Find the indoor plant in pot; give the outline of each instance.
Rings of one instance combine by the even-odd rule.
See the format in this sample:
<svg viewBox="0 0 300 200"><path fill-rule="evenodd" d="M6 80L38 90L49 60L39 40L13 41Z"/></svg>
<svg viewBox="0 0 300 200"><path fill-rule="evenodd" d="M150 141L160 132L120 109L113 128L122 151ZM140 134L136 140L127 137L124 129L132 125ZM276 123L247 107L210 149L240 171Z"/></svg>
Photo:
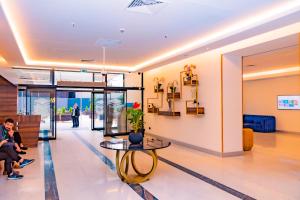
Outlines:
<svg viewBox="0 0 300 200"><path fill-rule="evenodd" d="M144 126L143 117L144 113L143 112L139 107L140 107L140 104L136 102L135 102L133 106L133 108L128 109L127 112L128 119L132 129L133 129L129 134L129 141L133 144L138 144L142 142L143 140L143 124Z"/></svg>

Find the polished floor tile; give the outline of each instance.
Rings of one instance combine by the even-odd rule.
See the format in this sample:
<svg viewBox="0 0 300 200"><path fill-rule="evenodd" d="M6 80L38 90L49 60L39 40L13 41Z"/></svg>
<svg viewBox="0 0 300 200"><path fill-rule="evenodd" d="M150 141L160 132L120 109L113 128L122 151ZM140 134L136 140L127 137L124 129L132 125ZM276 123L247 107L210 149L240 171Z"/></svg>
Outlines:
<svg viewBox="0 0 300 200"><path fill-rule="evenodd" d="M76 129L66 128L59 130L57 140L49 142L50 144L56 182L59 199L66 200L86 199L90 200L97 199L123 200L146 199L206 199L238 199L237 197L215 186L208 181L204 181L169 163L173 163L196 173L256 199L300 199L300 193L299 189L300 183L300 135L289 133L266 134L255 133L255 146L251 152L247 152L242 156L221 158L173 144L169 148L158 150L158 155L171 162L159 161L155 174L150 180L141 184L137 187L133 187L121 181L114 170L115 162L115 151L100 148L99 143L104 139L100 131L91 131L87 128ZM0 175L0 199L38 199L45 199L44 150L44 142L39 142L38 148L30 149L26 157L34 157L37 162L19 171L26 176L21 181L8 181L5 176ZM143 153L137 153L137 160L140 170L147 171L151 165L151 160L149 156ZM141 188L149 193L141 197L138 192Z"/></svg>

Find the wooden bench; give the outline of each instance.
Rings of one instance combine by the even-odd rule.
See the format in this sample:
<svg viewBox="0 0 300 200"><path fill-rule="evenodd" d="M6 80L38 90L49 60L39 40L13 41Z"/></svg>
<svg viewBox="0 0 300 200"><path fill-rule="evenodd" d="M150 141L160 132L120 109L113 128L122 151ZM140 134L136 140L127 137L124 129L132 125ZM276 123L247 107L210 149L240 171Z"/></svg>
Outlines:
<svg viewBox="0 0 300 200"><path fill-rule="evenodd" d="M19 132L22 138L22 141L25 146L30 147L37 147L40 129L41 116L39 115L16 115L14 116L0 117L0 122L2 125L6 118L12 118L15 122L15 130Z"/></svg>

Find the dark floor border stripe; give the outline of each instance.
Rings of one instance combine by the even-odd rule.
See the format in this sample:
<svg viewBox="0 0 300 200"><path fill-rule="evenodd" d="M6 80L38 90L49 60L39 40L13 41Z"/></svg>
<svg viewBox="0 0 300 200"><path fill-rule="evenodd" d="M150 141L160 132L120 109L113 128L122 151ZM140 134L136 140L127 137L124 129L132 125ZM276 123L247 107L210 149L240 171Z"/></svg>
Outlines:
<svg viewBox="0 0 300 200"><path fill-rule="evenodd" d="M200 174L194 171L180 165L164 158L160 156L158 156L158 159L163 162L176 168L188 174L205 182L226 192L231 194L232 195L244 200L256 200L256 199L238 191L225 185L214 180L210 178ZM110 136L113 138L118 138L115 136ZM145 152L144 152L144 153L148 154Z"/></svg>
<svg viewBox="0 0 300 200"><path fill-rule="evenodd" d="M44 177L45 189L45 200L59 200L59 196L57 187L55 174L53 162L52 158L51 149L49 141L45 141L43 142L44 152L44 173L45 179Z"/></svg>
<svg viewBox="0 0 300 200"><path fill-rule="evenodd" d="M255 200L255 198L249 196L236 190L225 185L212 179L198 173L180 165L164 158L160 156L158 156L158 159L163 162L172 166L188 174L205 182L226 192L229 193L234 196L244 200Z"/></svg>
<svg viewBox="0 0 300 200"><path fill-rule="evenodd" d="M90 150L102 161L113 171L116 171L116 168L113 162L107 157L98 150L93 145L88 142L77 133L74 133L75 136ZM137 194L145 200L158 200L158 198L157 198L142 186L139 184L128 184ZM99 147L100 149L100 146Z"/></svg>

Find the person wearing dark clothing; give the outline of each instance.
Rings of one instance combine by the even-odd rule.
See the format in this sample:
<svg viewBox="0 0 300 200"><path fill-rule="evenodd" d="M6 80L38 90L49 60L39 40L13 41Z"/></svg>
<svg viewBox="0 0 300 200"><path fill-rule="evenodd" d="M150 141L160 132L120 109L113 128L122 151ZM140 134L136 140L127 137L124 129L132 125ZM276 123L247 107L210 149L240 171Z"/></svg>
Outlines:
<svg viewBox="0 0 300 200"><path fill-rule="evenodd" d="M4 152L0 152L0 161L3 160L5 161L5 165L4 168L7 173L7 174L11 175L7 178L9 179L13 179L14 178L18 179L19 178L17 177L22 178L24 177L21 175L19 175L13 172L12 168L12 164L13 160L12 159L8 154Z"/></svg>
<svg viewBox="0 0 300 200"><path fill-rule="evenodd" d="M80 110L76 102L73 107L72 114L72 116L73 128L78 127L79 127L79 122Z"/></svg>
<svg viewBox="0 0 300 200"><path fill-rule="evenodd" d="M23 145L21 136L19 132L17 131L15 131L13 135L15 143L17 143L21 150L27 150L28 148Z"/></svg>
<svg viewBox="0 0 300 200"><path fill-rule="evenodd" d="M10 132L9 136L10 138L10 142L14 143L15 145L15 147L14 147L18 154L26 154L26 152L21 150L25 150L29 149L22 144L22 139L20 133L16 131L17 132L13 131L15 132Z"/></svg>
<svg viewBox="0 0 300 200"><path fill-rule="evenodd" d="M5 160L5 167L4 171L7 172L8 178L8 179L13 180L19 179L23 178L23 176L16 173L11 169L12 161L14 161L19 162L20 166L20 168L22 168L30 164L35 160L31 159L25 159L19 156L15 149L13 148L16 146L14 141L12 137L11 137L14 133L13 129L14 123L15 122L11 119L7 119L3 125L0 125L0 152L1 156L0 158L1 160Z"/></svg>

